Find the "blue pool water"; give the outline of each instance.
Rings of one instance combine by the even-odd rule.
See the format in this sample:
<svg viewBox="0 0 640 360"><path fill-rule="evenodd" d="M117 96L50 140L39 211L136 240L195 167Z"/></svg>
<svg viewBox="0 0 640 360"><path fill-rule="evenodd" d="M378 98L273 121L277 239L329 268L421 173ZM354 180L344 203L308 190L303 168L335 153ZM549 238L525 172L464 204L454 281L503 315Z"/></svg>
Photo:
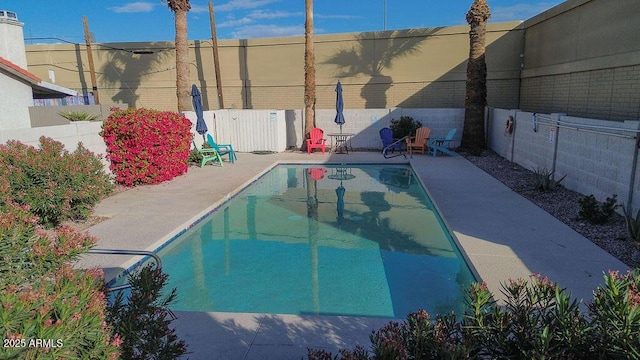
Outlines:
<svg viewBox="0 0 640 360"><path fill-rule="evenodd" d="M408 166L368 165L348 167L281 165L276 167L160 251L164 269L169 275L169 288L178 288L178 299L171 309L182 311L203 311L364 316L401 318L418 309L425 309L431 313L461 312L464 300L463 289L475 280L426 193Z"/></svg>

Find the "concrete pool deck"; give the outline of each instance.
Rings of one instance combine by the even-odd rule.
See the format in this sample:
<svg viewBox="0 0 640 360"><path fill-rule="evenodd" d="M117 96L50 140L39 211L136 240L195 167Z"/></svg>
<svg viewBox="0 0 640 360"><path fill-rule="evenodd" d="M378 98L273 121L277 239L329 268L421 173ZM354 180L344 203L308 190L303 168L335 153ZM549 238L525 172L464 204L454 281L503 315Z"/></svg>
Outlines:
<svg viewBox="0 0 640 360"><path fill-rule="evenodd" d="M590 300L594 289L602 282L602 272L609 270L627 271L627 266L535 205L461 157L435 157L414 154L413 159L396 158L386 159L374 152L354 152L347 155L291 152L268 155L239 154L237 163L223 166L191 167L186 175L159 185L138 187L110 197L99 203L93 214L109 218L87 230L99 239L97 248L153 250L244 186L277 162L298 163L411 163L475 271L496 296L500 295L500 283L510 278L526 278L533 273L540 273L564 287L576 297ZM322 316L177 312L178 319L174 323L179 336L188 343L191 359L300 359L306 356L307 347L327 349L334 352L343 347L351 348L357 345L369 346L369 333L390 321L385 319ZM108 278L133 264L136 259L127 256L87 255L80 261L83 267L99 266L104 268ZM428 287L428 279L416 279L417 286L422 282Z"/></svg>

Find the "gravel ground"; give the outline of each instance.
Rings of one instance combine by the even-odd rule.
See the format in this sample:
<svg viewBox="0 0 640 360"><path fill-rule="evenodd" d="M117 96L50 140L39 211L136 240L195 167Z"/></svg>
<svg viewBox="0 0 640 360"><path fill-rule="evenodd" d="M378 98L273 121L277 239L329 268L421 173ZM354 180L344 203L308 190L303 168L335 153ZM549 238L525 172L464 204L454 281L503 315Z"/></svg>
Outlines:
<svg viewBox="0 0 640 360"><path fill-rule="evenodd" d="M544 192L533 189L533 172L507 160L491 151L485 150L481 156L473 156L467 153L459 152L465 158L487 173L512 189L593 242L632 268L640 267L640 243L629 240L626 229L624 217L617 214L604 225L594 225L578 218L579 210L578 199L583 195L560 186L551 192Z"/></svg>

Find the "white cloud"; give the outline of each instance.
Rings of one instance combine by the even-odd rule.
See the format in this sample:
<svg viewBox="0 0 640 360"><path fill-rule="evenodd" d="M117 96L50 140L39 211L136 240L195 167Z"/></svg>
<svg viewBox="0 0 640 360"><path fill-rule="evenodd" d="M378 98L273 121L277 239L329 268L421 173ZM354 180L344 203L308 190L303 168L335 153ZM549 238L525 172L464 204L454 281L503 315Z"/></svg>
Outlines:
<svg viewBox="0 0 640 360"><path fill-rule="evenodd" d="M240 28L236 31L232 32L232 37L237 38L244 39L260 37L260 38L269 37L275 37L298 36L304 34L304 26L288 26L266 25L255 25L253 26L245 26Z"/></svg>
<svg viewBox="0 0 640 360"><path fill-rule="evenodd" d="M207 13L209 12L208 5L207 6L203 5L193 5L192 3L189 13ZM215 12L215 7L214 10Z"/></svg>
<svg viewBox="0 0 640 360"><path fill-rule="evenodd" d="M351 15L328 15L318 14L314 14L314 17L321 19L356 19L361 18L361 16Z"/></svg>
<svg viewBox="0 0 640 360"><path fill-rule="evenodd" d="M305 14L295 12L275 11L271 11L258 10L250 12L247 16L237 19L230 17L227 20L220 23L219 27L229 27L245 25L256 23L260 20L265 20L285 18L292 17L301 17Z"/></svg>
<svg viewBox="0 0 640 360"><path fill-rule="evenodd" d="M246 17L238 19L232 19L224 21L216 25L216 26L221 28L237 26L250 24L254 22L254 20L250 18Z"/></svg>
<svg viewBox="0 0 640 360"><path fill-rule="evenodd" d="M149 12L153 11L153 8L159 4L155 3L149 2L136 2L132 3L129 3L122 6L107 8L117 13L130 13Z"/></svg>
<svg viewBox="0 0 640 360"><path fill-rule="evenodd" d="M230 11L240 9L254 9L266 5L280 1L278 0L232 0L228 2L219 6L214 6L214 11Z"/></svg>
<svg viewBox="0 0 640 360"><path fill-rule="evenodd" d="M265 10L256 10L251 12L248 16L253 19L272 19L292 17L299 17L304 16L304 13L300 12L275 11Z"/></svg>
<svg viewBox="0 0 640 360"><path fill-rule="evenodd" d="M517 4L510 6L498 6L490 9L491 13L490 21L498 22L503 21L526 20L547 10L550 8L555 6L562 1L556 1L554 2L543 2L531 4Z"/></svg>

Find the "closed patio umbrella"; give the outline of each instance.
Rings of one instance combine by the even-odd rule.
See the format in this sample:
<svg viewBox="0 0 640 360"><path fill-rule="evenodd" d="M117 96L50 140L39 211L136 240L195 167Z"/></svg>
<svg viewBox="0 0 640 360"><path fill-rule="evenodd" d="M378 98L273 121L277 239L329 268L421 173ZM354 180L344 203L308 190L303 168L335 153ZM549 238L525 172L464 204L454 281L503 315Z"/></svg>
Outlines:
<svg viewBox="0 0 640 360"><path fill-rule="evenodd" d="M196 131L203 136L203 140L205 140L205 134L208 130L208 129L203 116L203 108L202 103L201 94L199 90L195 84L193 84L191 93L194 112L195 112L197 117L196 126Z"/></svg>
<svg viewBox="0 0 640 360"><path fill-rule="evenodd" d="M336 109L337 113L334 122L340 126L340 133L342 133L342 126L345 122L345 119L343 114L344 106L343 98L342 93L342 87L340 82L339 79L336 87L335 90L337 94L336 97Z"/></svg>
<svg viewBox="0 0 640 360"><path fill-rule="evenodd" d="M339 186L335 190L337 197L337 221L338 225L341 225L344 219L344 199L345 191L346 191L341 182Z"/></svg>
<svg viewBox="0 0 640 360"><path fill-rule="evenodd" d="M355 176L350 172L350 168L342 167L334 169L334 173L328 176L329 179L338 180L340 181L340 185L335 190L337 197L337 218L336 218L338 225L342 225L344 218L344 210L345 206L344 201L344 197L346 190L343 185L343 181L348 180L355 178Z"/></svg>

